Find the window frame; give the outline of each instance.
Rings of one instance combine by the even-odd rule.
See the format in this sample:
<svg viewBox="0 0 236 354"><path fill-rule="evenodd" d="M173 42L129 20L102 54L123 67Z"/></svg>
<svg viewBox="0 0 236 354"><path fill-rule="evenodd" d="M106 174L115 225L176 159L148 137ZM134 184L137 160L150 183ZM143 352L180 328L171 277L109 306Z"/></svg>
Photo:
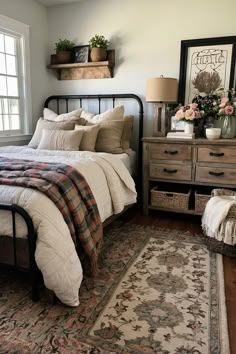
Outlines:
<svg viewBox="0 0 236 354"><path fill-rule="evenodd" d="M11 35L18 39L16 42L17 60L17 67L19 83L18 85L19 91L19 107L21 126L21 130L12 130L0 131L0 139L5 138L4 140L14 140L15 142L17 136L21 137L31 134L32 130L32 116L31 93L30 64L29 34L29 26L25 24L5 16L0 15L0 32L6 35Z"/></svg>

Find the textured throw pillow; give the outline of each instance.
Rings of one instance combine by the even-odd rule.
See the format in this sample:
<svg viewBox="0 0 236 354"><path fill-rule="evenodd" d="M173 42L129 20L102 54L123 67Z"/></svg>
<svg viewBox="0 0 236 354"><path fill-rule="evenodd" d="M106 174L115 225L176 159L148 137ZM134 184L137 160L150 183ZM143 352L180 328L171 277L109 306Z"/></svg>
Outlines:
<svg viewBox="0 0 236 354"><path fill-rule="evenodd" d="M78 124L75 125L75 130L79 130L83 132L82 140L81 141L80 146L80 150L87 151L95 151L95 146L98 133L99 129L99 125L87 126L76 125Z"/></svg>
<svg viewBox="0 0 236 354"><path fill-rule="evenodd" d="M122 147L121 146L121 138L123 130L124 125L124 121L120 120L118 121L114 120L116 121L105 121L100 124L100 128L98 132L97 141L96 140L95 150L99 152L105 152L115 154L122 153L123 151Z"/></svg>
<svg viewBox="0 0 236 354"><path fill-rule="evenodd" d="M130 115L129 116L125 116L123 122L124 120L124 126L121 139L121 146L124 151L128 150L130 147L130 143L133 127L134 120L134 116Z"/></svg>
<svg viewBox="0 0 236 354"><path fill-rule="evenodd" d="M78 130L76 131L52 130L43 129L43 132L42 137L38 146L38 149L55 150L76 151L78 152L83 133L83 131Z"/></svg>
<svg viewBox="0 0 236 354"><path fill-rule="evenodd" d="M74 128L75 123L73 122L67 121L69 122L53 122L45 120L42 118L40 118L37 123L35 131L33 136L31 140L28 145L29 147L33 148L37 148L42 136L43 129L52 130L73 130Z"/></svg>
<svg viewBox="0 0 236 354"><path fill-rule="evenodd" d="M89 117L88 113L90 112L86 112L87 114L87 118L84 113L82 113L82 117L86 119L89 122L93 124L97 124L103 122L103 121L114 120L123 120L124 114L124 107L123 105L121 106L116 106L114 109L106 111L100 114L94 115L90 117Z"/></svg>
<svg viewBox="0 0 236 354"><path fill-rule="evenodd" d="M83 110L82 111L80 117L81 118L85 119L86 121L90 121L95 115L95 113L90 112Z"/></svg>
<svg viewBox="0 0 236 354"><path fill-rule="evenodd" d="M74 120L78 120L80 117L82 110L82 108L72 111L68 113L64 113L59 115L57 114L53 111L47 108L44 108L43 113L43 118L47 120L59 122L64 121Z"/></svg>

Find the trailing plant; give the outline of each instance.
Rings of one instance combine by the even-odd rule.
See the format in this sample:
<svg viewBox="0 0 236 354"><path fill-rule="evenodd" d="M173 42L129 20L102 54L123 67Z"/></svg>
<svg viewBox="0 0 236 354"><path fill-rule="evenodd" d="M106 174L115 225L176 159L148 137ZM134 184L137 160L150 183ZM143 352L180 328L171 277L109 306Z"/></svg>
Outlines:
<svg viewBox="0 0 236 354"><path fill-rule="evenodd" d="M75 46L75 43L74 42L67 39L61 40L63 39L59 39L59 41L55 43L55 48L56 52L65 51L72 51L74 46Z"/></svg>
<svg viewBox="0 0 236 354"><path fill-rule="evenodd" d="M102 35L95 34L89 41L90 48L102 48L107 49L109 45L109 40L105 39L106 38Z"/></svg>

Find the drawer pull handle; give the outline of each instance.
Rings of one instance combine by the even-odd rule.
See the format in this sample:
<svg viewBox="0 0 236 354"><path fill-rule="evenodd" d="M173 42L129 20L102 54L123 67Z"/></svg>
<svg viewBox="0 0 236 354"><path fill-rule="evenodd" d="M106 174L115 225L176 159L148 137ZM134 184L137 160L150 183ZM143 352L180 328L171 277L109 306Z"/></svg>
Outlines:
<svg viewBox="0 0 236 354"><path fill-rule="evenodd" d="M177 173L177 170L176 169L172 170L170 170L165 168L162 170L166 173L171 173L169 174L173 173Z"/></svg>
<svg viewBox="0 0 236 354"><path fill-rule="evenodd" d="M178 154L178 152L176 149L175 151L171 151L165 150L164 153L167 154L173 155Z"/></svg>
<svg viewBox="0 0 236 354"><path fill-rule="evenodd" d="M209 155L212 156L216 157L220 157L224 156L224 153L223 152L219 153L210 152Z"/></svg>
<svg viewBox="0 0 236 354"><path fill-rule="evenodd" d="M209 175L216 176L223 176L224 174L224 172L214 172L210 171L209 174Z"/></svg>

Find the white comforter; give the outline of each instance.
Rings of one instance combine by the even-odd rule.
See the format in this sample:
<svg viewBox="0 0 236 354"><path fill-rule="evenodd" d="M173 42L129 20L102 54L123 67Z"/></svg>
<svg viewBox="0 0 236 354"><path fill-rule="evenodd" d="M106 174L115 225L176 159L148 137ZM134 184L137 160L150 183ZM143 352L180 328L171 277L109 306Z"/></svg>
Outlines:
<svg viewBox="0 0 236 354"><path fill-rule="evenodd" d="M79 302L79 289L82 279L82 268L67 226L61 213L50 199L40 192L33 189L18 187L0 185L0 202L4 202L15 203L22 207L28 212L32 219L38 234L37 244L35 256L37 264L43 275L46 287L54 291L58 298L64 303L71 306L78 306ZM98 206L102 221L111 215L121 212L125 206L136 202L136 194L134 182L126 168L120 160L113 155L103 153L36 150L25 147L12 147L0 147L0 156L38 161L57 162L69 164L81 172L86 179L93 193ZM5 211L0 211L1 225L1 235L7 235L11 234L11 221L9 213ZM24 237L26 233L26 228L23 221L19 217L17 220L17 237Z"/></svg>

